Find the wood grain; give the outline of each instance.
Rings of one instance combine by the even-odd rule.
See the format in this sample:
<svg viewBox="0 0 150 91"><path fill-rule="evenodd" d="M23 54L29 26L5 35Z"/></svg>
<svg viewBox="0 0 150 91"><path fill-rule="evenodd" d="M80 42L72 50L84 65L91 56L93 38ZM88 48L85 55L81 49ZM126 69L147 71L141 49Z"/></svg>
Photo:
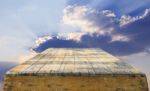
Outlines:
<svg viewBox="0 0 150 91"><path fill-rule="evenodd" d="M9 71L8 70L7 75L12 75L10 74L17 75L92 75L111 74L142 74L134 68L124 62L104 51L100 49L89 48L85 49L73 48L50 48L43 52L30 59L23 63L15 67Z"/></svg>

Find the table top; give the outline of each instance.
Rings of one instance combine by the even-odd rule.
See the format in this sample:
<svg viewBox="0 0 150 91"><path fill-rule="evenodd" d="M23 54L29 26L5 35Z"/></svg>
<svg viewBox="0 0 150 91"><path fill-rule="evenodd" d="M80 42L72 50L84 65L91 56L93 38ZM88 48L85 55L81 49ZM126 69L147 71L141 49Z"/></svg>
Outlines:
<svg viewBox="0 0 150 91"><path fill-rule="evenodd" d="M141 72L124 62L119 60L119 59L106 52L101 49L97 48L49 48L43 52L38 54L34 57L13 68L6 73L6 75L95 75L114 74L141 74Z"/></svg>

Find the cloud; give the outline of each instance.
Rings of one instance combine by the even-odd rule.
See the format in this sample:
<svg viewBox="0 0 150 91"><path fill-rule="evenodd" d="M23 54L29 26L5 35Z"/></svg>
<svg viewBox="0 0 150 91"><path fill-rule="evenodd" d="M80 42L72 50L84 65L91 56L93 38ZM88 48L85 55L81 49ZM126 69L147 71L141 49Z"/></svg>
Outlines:
<svg viewBox="0 0 150 91"><path fill-rule="evenodd" d="M103 10L102 12L105 16L110 17L116 17L115 13L109 10Z"/></svg>
<svg viewBox="0 0 150 91"><path fill-rule="evenodd" d="M73 26L79 27L81 32L92 33L98 32L96 33L101 34L103 35L111 33L112 29L111 28L106 30L107 25L108 26L112 26L108 24L110 24L110 22L114 22L112 20L112 18L116 16L115 15L112 11L106 10L105 10L101 12L99 12L94 9L92 9L86 6L78 6L74 5L76 6L67 6L64 10L63 23L66 24Z"/></svg>
<svg viewBox="0 0 150 91"><path fill-rule="evenodd" d="M47 49L48 48L102 48L102 49L111 53L115 55L125 55L137 52L138 51L140 50L136 50L138 49L133 47L135 46L131 46L133 45L125 42L119 41L113 42L109 42L111 41L111 37L109 36L99 36L95 34L91 35L87 34L81 37L80 41L76 41L72 39L63 39L55 37L51 38L53 39L48 40L45 42L41 44L37 47L33 47L33 50L37 52L41 52Z"/></svg>
<svg viewBox="0 0 150 91"><path fill-rule="evenodd" d="M68 34L67 39L76 41L80 41L81 37L87 33L81 32L72 32Z"/></svg>
<svg viewBox="0 0 150 91"><path fill-rule="evenodd" d="M44 37L40 37L36 39L35 44L33 47L36 47L50 39L52 39L52 37L50 36L42 36Z"/></svg>
<svg viewBox="0 0 150 91"><path fill-rule="evenodd" d="M123 35L113 35L111 41L111 42L120 41L125 41L123 42L129 41L128 37Z"/></svg>
<svg viewBox="0 0 150 91"><path fill-rule="evenodd" d="M125 38L127 42L127 39L125 35L117 35L118 36L120 37L115 37L116 35L113 35L112 31L113 32L115 27L118 22L116 18L116 17L115 13L109 10L104 10L100 12L95 10L96 9L92 9L86 6L79 6L73 5L75 6L67 6L64 10L63 23L67 25L70 25L74 27L77 27L81 30L77 32L74 32L74 35L71 33L73 36L78 34L80 35L77 39L77 37L73 37L76 38L73 40L79 40L79 37L84 34L90 33L89 34L97 33L97 35L104 35L108 36L109 34L110 38L112 35L113 39L111 40L116 41L125 41Z"/></svg>
<svg viewBox="0 0 150 91"><path fill-rule="evenodd" d="M149 9L146 9L142 15L140 16L130 17L130 19L127 19L123 20L122 18L124 15L120 18L113 12L110 10L106 10L98 11L95 9L91 8L87 6L80 6L74 5L70 6L69 4L64 10L64 15L62 19L63 23L67 25L68 26L78 27L80 29L77 31L71 32L67 34L66 38L60 39L62 38L55 38L57 37L48 40L43 43L41 43L38 47L34 48L32 48L36 51L40 52L50 47L57 47L55 48L62 47L69 47L69 48L73 47L77 47L84 48L82 47L91 48L101 48L115 55L128 55L139 52L146 51L147 49L150 45L150 41L146 39L148 39L150 34L149 29L150 28L148 24L150 23ZM121 25L123 21L126 21L126 23L122 25ZM137 17L139 18L134 18Z"/></svg>
<svg viewBox="0 0 150 91"><path fill-rule="evenodd" d="M129 14L134 15L142 13L140 12L142 11L146 9L146 8L150 8L149 3L150 5L150 1L148 0L140 1L142 0L134 0L136 1L128 0L122 1L110 0L112 1L108 0L79 0L73 1L75 0L69 0L68 3L68 5L84 5L89 6L96 9L101 11L102 10L110 10L114 12L118 15L121 16L125 14Z"/></svg>
<svg viewBox="0 0 150 91"><path fill-rule="evenodd" d="M125 15L121 16L120 21L120 26L124 26L136 21L143 19L148 16L150 15L150 9L146 9L143 15L139 16L132 17L130 16Z"/></svg>

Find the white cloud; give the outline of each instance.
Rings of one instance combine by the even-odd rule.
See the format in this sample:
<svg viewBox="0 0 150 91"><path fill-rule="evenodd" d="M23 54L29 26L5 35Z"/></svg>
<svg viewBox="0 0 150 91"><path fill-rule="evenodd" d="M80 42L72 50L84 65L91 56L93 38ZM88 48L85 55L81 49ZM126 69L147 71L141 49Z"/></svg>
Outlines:
<svg viewBox="0 0 150 91"><path fill-rule="evenodd" d="M83 34L81 33L82 34L75 32L76 33L72 33L74 32L70 33L66 36L60 34L52 36L53 35L45 35L40 37L36 39L35 40L34 44L31 49L32 52L33 50L33 49L38 47L42 44L48 41L49 40L57 39L64 40L72 40L76 38L81 37L79 36ZM34 53L33 52L33 54L34 54Z"/></svg>
<svg viewBox="0 0 150 91"><path fill-rule="evenodd" d="M120 21L120 25L121 27L129 24L136 21L144 18L150 14L150 9L146 9L143 15L139 16L132 17L128 15L122 15L119 21Z"/></svg>
<svg viewBox="0 0 150 91"><path fill-rule="evenodd" d="M75 26L80 27L83 31L92 32L95 30L98 30L96 28L91 31L91 29L87 29L88 26L88 28L93 26L92 22L91 22L85 18L85 17L89 11L89 9L85 6L69 6L64 9L63 23L66 24L73 26Z"/></svg>
<svg viewBox="0 0 150 91"><path fill-rule="evenodd" d="M45 42L50 39L52 39L52 36L48 35L47 36L43 36L36 39L35 42L34 47L33 45L34 48L39 46L41 44Z"/></svg>
<svg viewBox="0 0 150 91"><path fill-rule="evenodd" d="M78 32L72 32L75 34L70 33L69 36L72 36L71 39L79 41L82 36L83 35L87 33L92 35L94 33L100 36L103 35L110 36L112 41L110 42L119 41L125 41L123 42L129 41L129 40L128 36L123 35L119 34L113 34L113 33L115 30L114 26L115 22L119 22L116 20L118 20L114 12L113 12L109 10L98 11L94 9L90 8L86 6L79 6L73 5L75 6L67 6L64 10L63 23L67 25L74 26L72 27L77 27L81 30ZM130 17L122 16L122 19L121 24L125 24L127 22L132 18Z"/></svg>
<svg viewBox="0 0 150 91"><path fill-rule="evenodd" d="M109 10L103 10L102 12L105 16L110 17L116 17L115 13Z"/></svg>
<svg viewBox="0 0 150 91"><path fill-rule="evenodd" d="M142 17L144 18L145 17L149 15L150 15L150 9L146 9Z"/></svg>
<svg viewBox="0 0 150 91"><path fill-rule="evenodd" d="M96 19L95 18L96 16L109 17L115 16L115 14L110 11L106 10L102 12L99 12L86 6L69 6L64 9L63 23L68 25L75 26L80 28L82 32L92 33L96 33L100 35L103 35L108 34L112 32L112 30L106 30L103 28L103 24L101 25L96 25L97 22L95 20L89 19L92 18Z"/></svg>
<svg viewBox="0 0 150 91"><path fill-rule="evenodd" d="M68 34L68 39L70 40L74 40L78 42L79 40L80 42L81 37L86 33L80 32L72 32Z"/></svg>
<svg viewBox="0 0 150 91"><path fill-rule="evenodd" d="M123 42L129 41L129 38L128 37L124 35L119 34L117 35L112 35L112 39L111 42L118 41L125 41Z"/></svg>

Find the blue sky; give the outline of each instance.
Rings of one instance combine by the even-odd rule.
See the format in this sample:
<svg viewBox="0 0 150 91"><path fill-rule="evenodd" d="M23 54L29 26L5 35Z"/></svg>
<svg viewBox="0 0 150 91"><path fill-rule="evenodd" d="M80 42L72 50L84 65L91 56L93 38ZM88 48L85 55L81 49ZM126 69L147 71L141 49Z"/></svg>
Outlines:
<svg viewBox="0 0 150 91"><path fill-rule="evenodd" d="M87 13L87 15L81 17L86 18L84 19L79 19L78 17L78 23L83 21L94 23L90 26L100 28L96 26L101 26L104 30L105 31L110 30L105 27L115 28L115 32L122 34L126 33L126 35L132 35L136 33L136 31L141 35L137 36L138 37L142 37L143 35L148 34L146 30L142 32L139 32L143 30L140 30L129 31L131 30L133 26L132 25L136 26L139 23L135 22L132 23L138 23L136 24L128 24L129 27L118 29L119 25L117 19L119 20L123 15L127 15L133 18L138 16L142 16L144 14L145 10L150 8L150 1L148 0L141 1L141 0L132 1L130 0L123 1L109 0L75 0L77 1L71 0L56 0L52 2L48 0L40 1L42 0L30 0L24 1L12 0L14 1L8 0L4 0L6 1L1 0L0 7L1 12L0 15L0 43L1 41L0 50L1 50L0 54L3 55L1 58L1 61L8 61L13 58L13 60L17 60L15 59L20 55L28 54L30 52L29 49L35 44L35 40L39 40L38 39L40 36L49 35L56 35L56 36L60 35L65 36L65 37L70 35L70 33L75 33L73 36L77 35L78 32L81 36L81 32L86 32L86 36L84 33L83 37L87 37L89 32L89 31L85 29L80 29L83 27L88 27L85 25L86 26L80 24L80 25L76 22L75 26L70 25L72 24L66 24L67 20L63 20L66 15L69 20L70 16L63 12L65 11L67 6L73 6L70 8L74 9L79 7L86 6L86 9L89 9L89 10L81 13ZM120 54L115 52L116 49L116 51L120 51L118 46L123 45L128 46L132 46L127 48L130 50L137 44L133 42L127 43L122 42L118 44L117 45L118 41L110 44L112 44L112 46L118 47L114 50L114 54L120 55L121 54L130 54L138 52L145 50L148 45L147 44L144 48L138 47L134 50L130 52L130 51L121 52ZM108 10L115 14L115 18L111 17L108 18L100 13L106 10ZM89 36L86 41L89 37L92 41L94 39L96 43L104 40L110 37L111 36L98 36L102 38L102 40L99 40L99 38L95 38L95 36ZM142 28L147 24L142 24L138 27ZM91 8L91 10L95 10L95 13L89 13ZM103 48L103 46L101 47L107 51L111 48L111 45L110 48ZM104 45L104 46L109 44L107 43L100 43ZM142 39L136 39L138 40L145 40L144 38ZM79 12L71 12L75 14ZM93 34L96 32L91 32L89 33ZM95 46L99 48L99 44ZM10 55L10 57L5 56L6 55ZM149 42L150 41L145 41L145 43ZM67 11L67 13L72 13L68 11ZM97 17L95 19L95 21L93 17ZM84 44L83 42L83 48L84 46L85 42ZM148 26L145 28L148 29ZM113 23L110 22L113 21ZM123 31L126 30L125 32ZM138 42L137 45L139 44ZM140 49L139 51L137 50Z"/></svg>
<svg viewBox="0 0 150 91"><path fill-rule="evenodd" d="M0 40L1 44L0 47L1 52L0 53L2 56L0 60L3 61L8 61L14 59L12 60L16 60L17 56L21 54L27 54L29 50L29 49L34 43L35 39L37 39L39 35L40 36L47 34L50 34L58 32L59 28L58 28L60 20L62 15L62 11L65 6L66 2L65 0L61 0L61 1L56 0L52 2L48 0L26 0L28 1L20 0L22 1L14 0L0 0L0 12L1 10L0 17ZM7 55L11 56L9 57L5 56Z"/></svg>
<svg viewBox="0 0 150 91"><path fill-rule="evenodd" d="M106 51L109 52L118 57L137 67L148 74L149 77L150 75L147 69L149 68L147 64L150 64L148 60L150 57L150 25L149 27L150 21L150 0L89 0L56 0L52 1L48 0L0 0L0 59L0 63L4 63L8 64L13 62L18 63L22 62L22 59L28 58L33 54L37 52L41 52L50 47L79 47L83 48L84 47L101 48ZM0 65L0 69L5 68Z"/></svg>

